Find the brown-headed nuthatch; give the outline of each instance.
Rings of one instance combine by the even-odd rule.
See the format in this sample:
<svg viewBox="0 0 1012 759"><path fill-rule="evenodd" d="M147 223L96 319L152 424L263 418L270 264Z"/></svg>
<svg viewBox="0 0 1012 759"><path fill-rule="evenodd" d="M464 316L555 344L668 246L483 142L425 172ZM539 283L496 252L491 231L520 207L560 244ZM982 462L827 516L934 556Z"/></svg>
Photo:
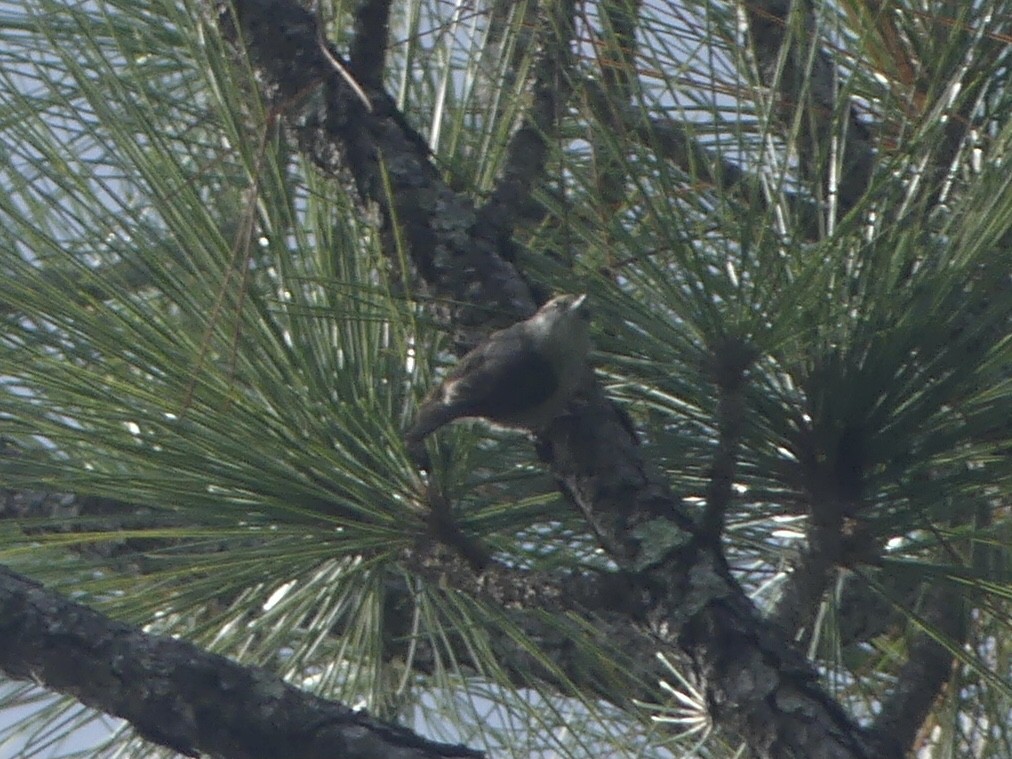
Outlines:
<svg viewBox="0 0 1012 759"><path fill-rule="evenodd" d="M501 426L537 431L564 413L571 398L588 377L588 354L590 349L589 318L585 295L560 295L547 302L533 316L494 333L463 357L440 384L424 400L412 425L405 434L408 450L417 461L426 461L421 443L427 435L455 419L479 417Z"/></svg>

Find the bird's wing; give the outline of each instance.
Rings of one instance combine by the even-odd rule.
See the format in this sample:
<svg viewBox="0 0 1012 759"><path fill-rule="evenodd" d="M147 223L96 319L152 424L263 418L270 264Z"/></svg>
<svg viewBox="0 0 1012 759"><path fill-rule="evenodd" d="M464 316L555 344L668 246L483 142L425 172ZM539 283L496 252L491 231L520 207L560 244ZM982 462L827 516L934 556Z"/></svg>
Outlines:
<svg viewBox="0 0 1012 759"><path fill-rule="evenodd" d="M481 416L500 421L507 421L548 401L558 388L558 379L553 364L532 347L529 340L518 330L510 328L497 333L488 341L465 356L445 380L442 387L443 402L457 410L456 416Z"/></svg>

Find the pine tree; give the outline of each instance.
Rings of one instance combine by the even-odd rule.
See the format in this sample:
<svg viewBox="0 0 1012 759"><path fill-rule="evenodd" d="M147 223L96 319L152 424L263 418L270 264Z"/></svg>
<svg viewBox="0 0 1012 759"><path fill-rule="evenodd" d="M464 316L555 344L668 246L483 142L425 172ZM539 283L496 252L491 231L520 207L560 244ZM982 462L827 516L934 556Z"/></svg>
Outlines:
<svg viewBox="0 0 1012 759"><path fill-rule="evenodd" d="M89 756L150 756L158 750L226 756L512 756L1005 757L1010 755L1009 495L1012 476L1012 281L1012 93L1009 82L1010 3L643 2L297 3L292 0L27 2L0 10L0 315L0 673L0 749L42 756L103 711L129 720ZM428 439L429 472L412 462L402 436L421 399L462 353L559 292L586 293L593 312L594 378L551 426L531 436L469 421L444 427Z"/></svg>

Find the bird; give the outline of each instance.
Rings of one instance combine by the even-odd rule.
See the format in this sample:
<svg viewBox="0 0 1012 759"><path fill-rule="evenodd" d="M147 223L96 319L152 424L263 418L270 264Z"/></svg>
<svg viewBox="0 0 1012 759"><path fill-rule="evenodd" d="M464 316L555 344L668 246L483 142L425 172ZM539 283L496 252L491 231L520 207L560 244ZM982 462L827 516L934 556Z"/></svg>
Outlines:
<svg viewBox="0 0 1012 759"><path fill-rule="evenodd" d="M496 426L537 432L565 412L571 399L588 377L590 344L589 315L586 295L562 294L551 299L529 318L495 332L462 357L440 384L426 396L405 435L408 452L416 462L428 469L423 443L426 437L444 425L461 418L482 418Z"/></svg>

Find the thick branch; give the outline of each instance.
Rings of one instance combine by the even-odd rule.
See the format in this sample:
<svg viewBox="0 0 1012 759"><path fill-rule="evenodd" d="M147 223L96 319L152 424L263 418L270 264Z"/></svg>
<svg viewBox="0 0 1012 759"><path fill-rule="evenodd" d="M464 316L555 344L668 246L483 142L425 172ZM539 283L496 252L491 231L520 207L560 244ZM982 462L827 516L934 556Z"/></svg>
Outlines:
<svg viewBox="0 0 1012 759"><path fill-rule="evenodd" d="M242 666L177 639L144 633L70 601L0 566L0 669L11 678L37 681L45 687L74 696L84 704L129 721L142 736L188 756L199 756L198 752L238 759L290 757L310 759L396 757L419 759L426 757L477 757L483 755L461 746L438 744L334 702L328 702L297 689L261 669Z"/></svg>
<svg viewBox="0 0 1012 759"><path fill-rule="evenodd" d="M843 430L812 430L805 424L798 444L800 469L804 472L804 488L807 494L809 519L806 530L807 549L785 583L781 597L772 616L776 623L793 636L802 630L810 630L825 592L835 578L839 567L878 563L881 558L881 547L867 527L852 516L860 513L866 504L862 499L866 465L866 436L860 424L850 424ZM813 378L811 391L818 396L818 382Z"/></svg>
<svg viewBox="0 0 1012 759"><path fill-rule="evenodd" d="M946 584L932 589L923 616L925 624L934 634L920 631L910 648L908 660L898 674L894 690L883 703L881 711L873 727L883 753L899 753L911 746L941 690L951 677L955 657L934 635L940 635L957 649L965 641L967 633L965 602L953 585Z"/></svg>
<svg viewBox="0 0 1012 759"><path fill-rule="evenodd" d="M392 0L360 0L355 16L354 36L349 50L349 66L352 73L362 84L371 88L382 87L386 50L388 42L389 20Z"/></svg>
<svg viewBox="0 0 1012 759"><path fill-rule="evenodd" d="M745 414L743 390L747 369L756 356L755 349L737 340L729 339L722 344L712 347L711 374L718 389L717 424L717 448L710 471L706 494L706 510L703 518L702 529L705 536L717 543L724 529L726 513L733 496L733 482Z"/></svg>
<svg viewBox="0 0 1012 759"><path fill-rule="evenodd" d="M788 577L777 605L770 618L787 633L794 635L810 626L827 589L834 577L842 556L842 543L841 539L842 519L832 523L821 520L814 520L807 531L808 547Z"/></svg>
<svg viewBox="0 0 1012 759"><path fill-rule="evenodd" d="M955 583L944 582L929 589L922 616L924 623L910 647L908 659L897 679L897 685L883 704L873 729L885 751L912 745L940 692L953 675L953 668L957 661L953 651L963 647L969 634L969 603ZM974 546L971 542L970 551L974 571L983 575L990 560L991 549L983 546ZM980 503L976 520L980 524L990 525L992 520L990 504ZM958 524L964 520L957 518L954 522Z"/></svg>

